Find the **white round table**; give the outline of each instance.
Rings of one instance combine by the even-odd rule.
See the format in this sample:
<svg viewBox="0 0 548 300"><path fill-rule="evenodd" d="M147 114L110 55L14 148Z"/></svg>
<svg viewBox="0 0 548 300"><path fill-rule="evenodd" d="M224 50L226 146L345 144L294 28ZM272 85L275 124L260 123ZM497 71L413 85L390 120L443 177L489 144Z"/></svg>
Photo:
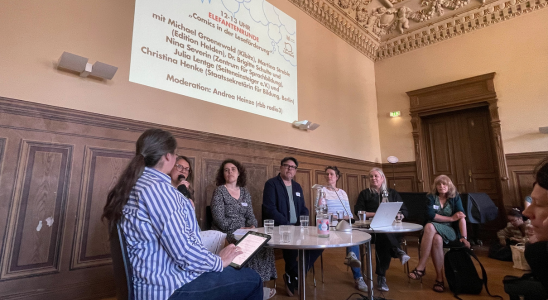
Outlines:
<svg viewBox="0 0 548 300"><path fill-rule="evenodd" d="M298 250L298 266L299 299L305 299L305 272L306 268L305 261L305 252L308 250L344 247L358 245L369 244L372 235L365 232L354 230L350 232L337 231L331 230L328 238L318 237L316 226L308 226L305 230L298 226L294 226L290 242L286 243L281 243L281 237L278 226L276 226L271 238L268 243L267 247L283 249L289 249ZM264 227L256 228L256 232L264 233ZM362 255L362 269L365 264L364 258ZM369 254L367 263L371 263L371 258ZM241 238L243 235L238 236L236 234L234 238Z"/></svg>
<svg viewBox="0 0 548 300"><path fill-rule="evenodd" d="M393 234L402 233L406 233L419 231L423 229L423 226L418 224L405 222L397 223L393 222L391 226L382 227L376 228L359 228L356 226L354 226L353 231L357 231L370 233L395 233ZM368 278L372 279L373 277L372 265L371 254L371 246L369 242L366 249L367 253L367 270ZM368 280L369 294L369 299L373 299L373 287L372 280ZM363 264L362 266L362 273L363 271Z"/></svg>

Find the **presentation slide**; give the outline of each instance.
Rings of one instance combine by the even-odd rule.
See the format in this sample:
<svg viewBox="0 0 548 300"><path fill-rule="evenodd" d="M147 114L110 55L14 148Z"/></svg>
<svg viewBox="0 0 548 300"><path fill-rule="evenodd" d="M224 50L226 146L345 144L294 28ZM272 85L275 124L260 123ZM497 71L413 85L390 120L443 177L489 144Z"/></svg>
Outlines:
<svg viewBox="0 0 548 300"><path fill-rule="evenodd" d="M136 0L129 81L136 83L206 101L287 122L298 121L297 80L297 58L296 21L269 3L263 0ZM192 111L192 107L187 107L188 111Z"/></svg>

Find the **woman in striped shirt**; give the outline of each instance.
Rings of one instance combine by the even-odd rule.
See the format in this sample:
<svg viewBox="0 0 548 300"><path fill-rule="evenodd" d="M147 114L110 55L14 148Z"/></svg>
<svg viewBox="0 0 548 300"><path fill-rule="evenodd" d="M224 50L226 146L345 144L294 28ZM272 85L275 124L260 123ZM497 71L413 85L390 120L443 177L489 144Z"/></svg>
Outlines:
<svg viewBox="0 0 548 300"><path fill-rule="evenodd" d="M233 245L226 247L217 255L206 250L202 243L193 207L189 201L171 185L169 174L175 164L177 143L175 139L169 132L159 129L149 129L140 136L136 144L136 154L119 178L118 182L108 194L103 216L108 220L110 232L116 232L117 225L121 228L127 242L127 250L133 274L133 292L136 299L263 299L262 281L256 272L247 268L237 270L229 266L230 262L243 251Z"/></svg>

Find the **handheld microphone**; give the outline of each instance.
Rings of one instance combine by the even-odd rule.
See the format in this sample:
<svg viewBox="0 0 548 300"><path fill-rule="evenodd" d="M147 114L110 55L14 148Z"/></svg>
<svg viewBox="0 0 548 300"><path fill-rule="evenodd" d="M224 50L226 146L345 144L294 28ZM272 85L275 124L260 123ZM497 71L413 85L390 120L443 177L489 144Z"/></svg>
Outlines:
<svg viewBox="0 0 548 300"><path fill-rule="evenodd" d="M183 194L186 198L190 199L191 195L189 191L185 185L183 184L182 184L177 187L177 190ZM181 175L178 176L178 181L185 179L185 176L181 174Z"/></svg>

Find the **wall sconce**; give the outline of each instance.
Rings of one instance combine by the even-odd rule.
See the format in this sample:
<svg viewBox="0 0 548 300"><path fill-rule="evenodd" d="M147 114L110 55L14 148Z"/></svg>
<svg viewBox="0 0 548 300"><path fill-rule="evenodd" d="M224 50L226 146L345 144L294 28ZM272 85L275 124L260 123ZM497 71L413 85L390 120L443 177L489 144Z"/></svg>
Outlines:
<svg viewBox="0 0 548 300"><path fill-rule="evenodd" d="M544 127L539 127L539 132L541 133L548 134L548 126Z"/></svg>
<svg viewBox="0 0 548 300"><path fill-rule="evenodd" d="M390 112L389 115L391 117L399 117L401 116L401 112L399 111L392 111L394 112Z"/></svg>
<svg viewBox="0 0 548 300"><path fill-rule="evenodd" d="M108 80L112 79L117 71L118 67L112 66L98 61L93 64L88 63L88 58L82 57L68 52L64 52L59 59L57 67L59 69L64 69L72 71L79 73L81 77L86 77L91 76L99 78Z"/></svg>
<svg viewBox="0 0 548 300"><path fill-rule="evenodd" d="M304 121L295 121L292 123L294 127L295 127L302 130L310 131L314 130L320 126L319 124L315 123L313 123L307 120L302 120Z"/></svg>

